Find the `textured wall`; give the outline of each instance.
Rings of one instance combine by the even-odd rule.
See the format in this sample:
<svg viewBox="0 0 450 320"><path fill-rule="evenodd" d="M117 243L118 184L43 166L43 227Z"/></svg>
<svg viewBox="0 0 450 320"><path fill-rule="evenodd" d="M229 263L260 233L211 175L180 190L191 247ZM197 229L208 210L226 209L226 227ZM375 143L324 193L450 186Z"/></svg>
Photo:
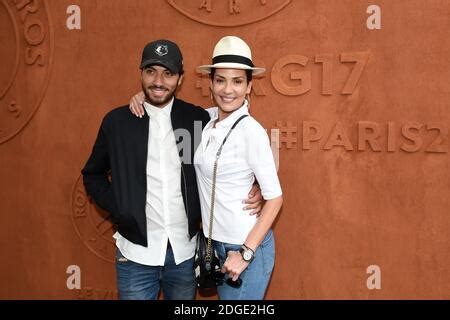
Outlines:
<svg viewBox="0 0 450 320"><path fill-rule="evenodd" d="M376 0L133 0L0 0L0 242L3 256L0 266L0 298L63 299L110 299L116 297L111 226L87 199L80 178L80 171L90 152L102 117L109 110L125 103L140 88L138 64L143 46L151 40L164 37L177 41L185 54L186 78L178 96L206 107L210 103L206 79L195 73L195 66L209 61L213 46L223 35L239 35L251 45L256 63L265 65L268 71L264 77L255 80L250 112L268 129L279 152L279 173L284 193L284 206L275 226L277 257L267 299L347 299L450 298L450 247L448 128L449 124L450 78L450 2L445 0Z"/></svg>

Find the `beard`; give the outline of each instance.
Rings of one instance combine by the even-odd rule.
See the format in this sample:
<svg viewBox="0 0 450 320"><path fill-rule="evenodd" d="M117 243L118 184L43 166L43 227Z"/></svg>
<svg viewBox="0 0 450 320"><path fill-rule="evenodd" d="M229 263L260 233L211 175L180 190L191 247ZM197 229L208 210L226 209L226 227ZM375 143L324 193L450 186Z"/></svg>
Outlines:
<svg viewBox="0 0 450 320"><path fill-rule="evenodd" d="M163 86L153 86L145 87L144 84L140 84L142 85L142 89L145 96L147 102L154 106L161 107L165 106L173 97L175 92L176 88L171 91L167 88ZM150 93L149 94L149 90L153 90L154 89L161 89L166 91L166 95L159 97L152 97Z"/></svg>

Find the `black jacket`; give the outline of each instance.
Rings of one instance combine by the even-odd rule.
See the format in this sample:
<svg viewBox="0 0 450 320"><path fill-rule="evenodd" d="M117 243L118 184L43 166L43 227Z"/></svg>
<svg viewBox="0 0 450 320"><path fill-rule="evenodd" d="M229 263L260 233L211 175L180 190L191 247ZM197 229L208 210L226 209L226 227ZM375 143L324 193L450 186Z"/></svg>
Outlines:
<svg viewBox="0 0 450 320"><path fill-rule="evenodd" d="M145 211L147 187L146 179L147 175L146 171L149 127L149 118L146 112L143 118L139 118L133 115L127 105L113 110L104 117L95 143L91 154L85 166L82 170L84 185L88 194L99 207L109 212L112 222L116 224L120 234L130 241L143 246L147 246L146 215ZM175 137L181 161L181 188L189 226L189 233L191 238L198 232L201 216L195 169L193 163L194 154L201 137L201 131L209 120L209 114L203 109L175 98L171 113L171 119L173 130L180 129L185 133L189 132L191 137L190 150L183 150L182 137ZM196 140L194 138L194 124L197 120ZM107 178L111 175L111 180Z"/></svg>

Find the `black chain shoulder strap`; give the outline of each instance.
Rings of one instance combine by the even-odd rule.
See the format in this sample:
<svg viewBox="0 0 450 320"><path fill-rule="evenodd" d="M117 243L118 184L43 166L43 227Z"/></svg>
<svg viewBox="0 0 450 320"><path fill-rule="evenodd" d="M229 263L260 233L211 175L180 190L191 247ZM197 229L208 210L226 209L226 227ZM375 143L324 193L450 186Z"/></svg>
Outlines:
<svg viewBox="0 0 450 320"><path fill-rule="evenodd" d="M249 115L243 115L237 119L225 137L223 141L216 154L216 158L214 163L213 172L211 199L210 217L209 224L208 242L207 244L206 261L211 261L212 235L212 230L213 220L215 201L215 192L217 173L218 161L220 156L222 152L223 147L226 141L233 130L241 120Z"/></svg>

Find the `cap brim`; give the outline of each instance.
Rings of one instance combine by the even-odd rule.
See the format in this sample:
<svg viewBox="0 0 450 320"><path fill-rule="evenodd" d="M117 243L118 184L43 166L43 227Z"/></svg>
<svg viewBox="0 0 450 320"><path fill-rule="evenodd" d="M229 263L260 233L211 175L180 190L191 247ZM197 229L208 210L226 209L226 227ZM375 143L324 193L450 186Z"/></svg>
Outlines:
<svg viewBox="0 0 450 320"><path fill-rule="evenodd" d="M140 68L141 69L153 65L158 65L164 67L168 69L172 72L174 73L178 73L179 72L178 67L166 61L162 61L157 59L150 59L141 63Z"/></svg>
<svg viewBox="0 0 450 320"><path fill-rule="evenodd" d="M266 70L265 68L255 67L251 67L247 65L238 63L216 63L218 64L210 65L203 65L196 68L198 72L205 74L210 74L212 68L217 69L237 69L248 70L252 70L252 75L259 75L265 72Z"/></svg>

